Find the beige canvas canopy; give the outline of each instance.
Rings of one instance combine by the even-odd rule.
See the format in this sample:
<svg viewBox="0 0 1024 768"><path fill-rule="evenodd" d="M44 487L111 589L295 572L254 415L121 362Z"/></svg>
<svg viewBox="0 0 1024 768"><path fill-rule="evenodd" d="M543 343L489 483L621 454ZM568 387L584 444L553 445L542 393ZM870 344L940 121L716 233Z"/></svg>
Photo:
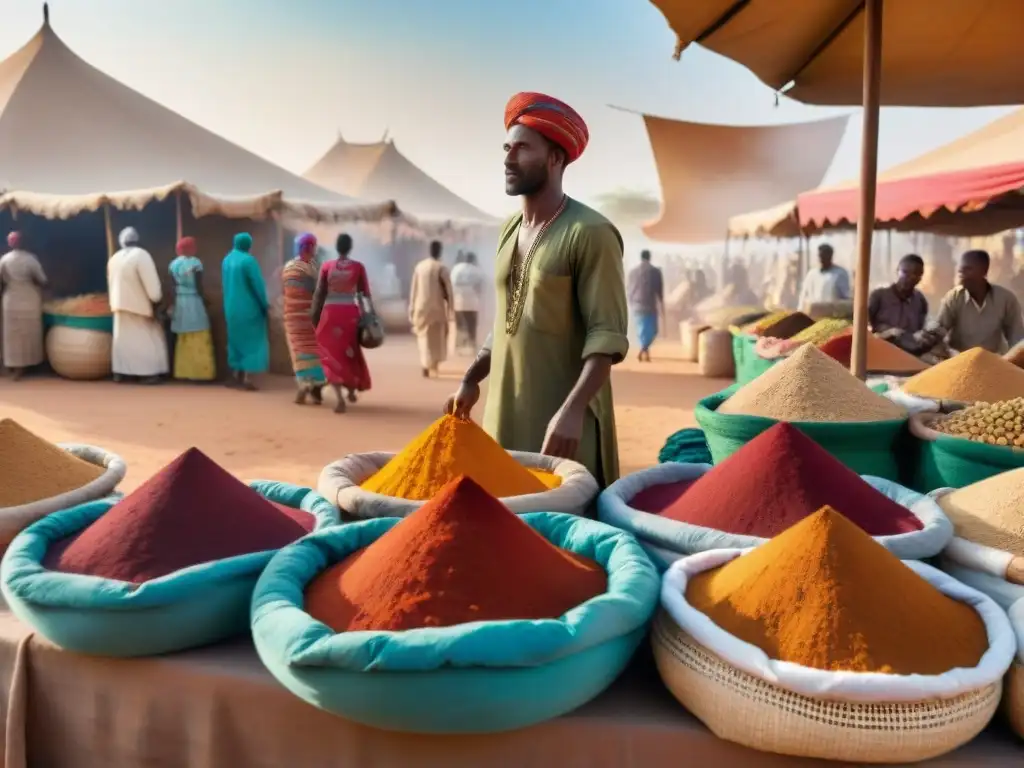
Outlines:
<svg viewBox="0 0 1024 768"><path fill-rule="evenodd" d="M730 229L730 218L742 212L761 209L795 197L800 192L819 184L827 172L847 126L848 117L836 117L811 122L754 126L729 126L668 119L645 114L643 118L650 139L661 187L662 208L658 219L644 226L642 231L652 240L681 243L709 242L722 239Z"/></svg>
<svg viewBox="0 0 1024 768"><path fill-rule="evenodd" d="M730 237L758 237L791 238L801 235L796 200L791 200L784 203L760 210L734 216L729 219L728 231Z"/></svg>
<svg viewBox="0 0 1024 768"><path fill-rule="evenodd" d="M355 204L355 219L387 216L395 212L392 205L366 206L355 199L318 186L226 140L126 86L82 60L57 36L46 17L42 28L21 48L0 63L0 187L8 191L0 200L4 206L50 218L66 218L107 204L115 208L137 208L180 192L192 203L196 216L210 211L237 218L261 218L288 199L305 200L336 208Z"/></svg>
<svg viewBox="0 0 1024 768"><path fill-rule="evenodd" d="M310 181L344 195L369 200L395 200L403 211L424 219L444 219L474 221L490 224L496 223L496 219L458 196L423 171L405 156L391 140L365 144L349 143L340 136L335 144L303 175Z"/></svg>

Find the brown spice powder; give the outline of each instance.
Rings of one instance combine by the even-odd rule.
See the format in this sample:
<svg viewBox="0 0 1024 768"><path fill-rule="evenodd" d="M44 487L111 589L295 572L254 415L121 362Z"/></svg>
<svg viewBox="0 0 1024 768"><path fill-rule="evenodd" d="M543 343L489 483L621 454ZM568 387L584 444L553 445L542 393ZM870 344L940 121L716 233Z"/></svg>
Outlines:
<svg viewBox="0 0 1024 768"><path fill-rule="evenodd" d="M59 447L37 436L10 419L2 419L0 423L0 508L29 504L77 489L101 476L106 469L78 458Z"/></svg>

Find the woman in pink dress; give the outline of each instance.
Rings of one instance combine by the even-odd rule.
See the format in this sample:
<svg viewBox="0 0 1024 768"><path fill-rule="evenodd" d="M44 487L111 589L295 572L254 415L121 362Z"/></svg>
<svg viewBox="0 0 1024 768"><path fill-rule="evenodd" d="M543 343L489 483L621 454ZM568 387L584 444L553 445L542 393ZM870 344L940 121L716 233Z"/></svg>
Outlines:
<svg viewBox="0 0 1024 768"><path fill-rule="evenodd" d="M346 412L346 398L342 396L342 387L347 391L347 402L356 403L357 393L371 389L371 377L359 341L360 318L364 312L374 312L366 271L362 263L348 258L352 248L352 237L343 233L337 239L338 259L328 261L321 266L312 307L312 317L322 365L328 383L333 389L337 397L336 413Z"/></svg>

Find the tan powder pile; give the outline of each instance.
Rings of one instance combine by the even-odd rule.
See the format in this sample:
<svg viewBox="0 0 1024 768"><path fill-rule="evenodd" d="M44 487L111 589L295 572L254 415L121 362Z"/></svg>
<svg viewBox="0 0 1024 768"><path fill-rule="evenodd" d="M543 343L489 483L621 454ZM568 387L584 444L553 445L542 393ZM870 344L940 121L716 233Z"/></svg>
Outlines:
<svg viewBox="0 0 1024 768"><path fill-rule="evenodd" d="M905 418L903 408L868 388L841 365L813 345L807 344L739 390L717 409L721 413L760 416L788 422L869 422Z"/></svg>
<svg viewBox="0 0 1024 768"><path fill-rule="evenodd" d="M79 459L61 448L37 436L10 419L2 419L0 423L0 508L29 504L80 488L103 474L104 468Z"/></svg>
<svg viewBox="0 0 1024 768"><path fill-rule="evenodd" d="M957 536L972 542L1008 552L1018 556L1024 556L1024 467L1002 473L949 493L939 498L938 503L954 525Z"/></svg>
<svg viewBox="0 0 1024 768"><path fill-rule="evenodd" d="M903 384L902 389L907 393L933 399L967 402L986 402L990 403L1010 400L1024 396L1024 370L996 354L980 348L974 348L942 362L910 378Z"/></svg>

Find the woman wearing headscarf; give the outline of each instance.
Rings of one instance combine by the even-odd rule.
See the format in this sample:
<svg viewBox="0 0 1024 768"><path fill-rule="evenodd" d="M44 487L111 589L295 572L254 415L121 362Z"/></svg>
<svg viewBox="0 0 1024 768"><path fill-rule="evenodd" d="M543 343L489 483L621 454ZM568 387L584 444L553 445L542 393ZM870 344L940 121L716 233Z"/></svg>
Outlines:
<svg viewBox="0 0 1024 768"><path fill-rule="evenodd" d="M0 258L0 311L2 315L2 338L0 342L0 358L15 380L19 379L26 368L41 364L44 359L42 308L42 290L47 284L46 275L36 256L22 248L22 239L19 232L13 230L6 239L10 251Z"/></svg>
<svg viewBox="0 0 1024 768"><path fill-rule="evenodd" d="M146 383L157 383L169 370L167 340L164 328L157 318L157 308L163 297L158 271L150 254L138 245L140 235L133 227L126 227L119 235L120 249L107 262L109 298L114 318L112 353L112 368L115 381L123 381L126 377L142 379Z"/></svg>
<svg viewBox="0 0 1024 768"><path fill-rule="evenodd" d="M295 400L296 404L305 404L309 396L315 405L322 403L322 388L326 382L311 315L312 301L318 278L317 255L317 238L306 232L295 239L295 257L286 264L282 272L283 292L283 311L286 336L298 389Z"/></svg>
<svg viewBox="0 0 1024 768"><path fill-rule="evenodd" d="M363 312L374 312L366 271L361 263L349 258L353 243L350 235L343 233L337 239L338 258L324 263L321 267L313 300L312 317L322 363L328 381L337 396L336 413L344 413L347 406L340 389L347 389L347 402L356 403L357 393L371 389L370 373L359 342L359 324Z"/></svg>
<svg viewBox="0 0 1024 768"><path fill-rule="evenodd" d="M215 354L203 289L203 264L196 254L196 240L191 237L184 237L176 244L177 257L168 265L173 284L171 330L176 335L173 378L192 381L212 381L216 376Z"/></svg>
<svg viewBox="0 0 1024 768"><path fill-rule="evenodd" d="M239 233L234 238L232 251L227 254L222 263L222 286L225 318L227 327L227 354L231 377L229 384L250 391L257 389L249 377L253 374L266 372L269 367L269 345L267 323L269 308L265 283L258 263L251 253L252 237L247 233Z"/></svg>

